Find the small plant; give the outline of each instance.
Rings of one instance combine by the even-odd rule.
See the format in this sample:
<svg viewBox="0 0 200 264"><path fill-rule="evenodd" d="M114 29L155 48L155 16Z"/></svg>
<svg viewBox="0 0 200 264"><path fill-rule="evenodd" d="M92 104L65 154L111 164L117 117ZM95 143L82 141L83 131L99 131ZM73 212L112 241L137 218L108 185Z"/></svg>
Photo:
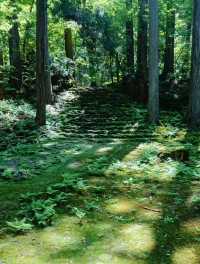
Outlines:
<svg viewBox="0 0 200 264"><path fill-rule="evenodd" d="M200 211L200 194L197 195L197 194L193 196L192 200L192 204L194 208L198 211Z"/></svg>
<svg viewBox="0 0 200 264"><path fill-rule="evenodd" d="M160 152L159 146L152 144L144 145L146 144L142 145L141 146L139 150L140 152L139 158L139 162L144 163L150 163L156 160L158 156L158 155Z"/></svg>
<svg viewBox="0 0 200 264"><path fill-rule="evenodd" d="M98 175L100 176L104 174L107 167L108 167L109 163L108 158L106 157L101 157L99 158L92 163L87 166L88 170L91 175Z"/></svg>
<svg viewBox="0 0 200 264"><path fill-rule="evenodd" d="M22 233L30 231L33 227L33 225L29 223L28 224L26 218L24 218L20 220L16 219L14 221L10 222L6 222L8 227L8 230L12 232L17 234L18 233Z"/></svg>
<svg viewBox="0 0 200 264"><path fill-rule="evenodd" d="M45 227L46 226L51 225L53 218L56 214L55 207L56 205L52 199L50 199L44 200L40 199L38 200L33 200L30 204L26 204L22 209L20 212L20 214L30 220L30 222L37 226L41 227Z"/></svg>
<svg viewBox="0 0 200 264"><path fill-rule="evenodd" d="M75 207L72 208L72 213L74 214L81 220L86 216L86 212L82 209Z"/></svg>
<svg viewBox="0 0 200 264"><path fill-rule="evenodd" d="M93 200L95 201L85 201L85 209L88 211L97 211L101 208L100 207L98 200Z"/></svg>
<svg viewBox="0 0 200 264"><path fill-rule="evenodd" d="M4 170L2 174L2 178L7 179L13 179L15 174L15 171L13 170L14 169L8 168Z"/></svg>

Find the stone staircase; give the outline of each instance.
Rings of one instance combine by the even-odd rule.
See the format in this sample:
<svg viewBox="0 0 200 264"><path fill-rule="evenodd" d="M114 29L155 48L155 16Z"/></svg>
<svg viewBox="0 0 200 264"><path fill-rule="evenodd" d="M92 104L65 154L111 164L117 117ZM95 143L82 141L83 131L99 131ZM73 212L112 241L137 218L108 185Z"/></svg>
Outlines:
<svg viewBox="0 0 200 264"><path fill-rule="evenodd" d="M87 89L78 91L73 89L69 92L75 95L73 100L69 100L67 96L65 97L64 108L58 117L62 119L61 126L60 128L64 137L70 139L85 139L95 141L101 141L118 139L145 142L153 140L152 132L148 126L147 121L147 113L145 109L141 107L137 109L134 104L130 99L118 92L109 90L105 88L89 88Z"/></svg>

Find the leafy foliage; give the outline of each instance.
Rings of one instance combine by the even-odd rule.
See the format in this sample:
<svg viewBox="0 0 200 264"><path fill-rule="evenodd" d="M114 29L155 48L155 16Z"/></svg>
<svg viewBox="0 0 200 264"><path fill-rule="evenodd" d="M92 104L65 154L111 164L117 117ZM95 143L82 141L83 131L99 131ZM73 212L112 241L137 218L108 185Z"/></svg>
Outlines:
<svg viewBox="0 0 200 264"><path fill-rule="evenodd" d="M26 222L26 219L22 219L22 220L15 219L15 220L11 222L7 222L7 224L9 231L10 231L17 234L19 233L23 233L29 231L33 228L33 224L32 226L31 224Z"/></svg>

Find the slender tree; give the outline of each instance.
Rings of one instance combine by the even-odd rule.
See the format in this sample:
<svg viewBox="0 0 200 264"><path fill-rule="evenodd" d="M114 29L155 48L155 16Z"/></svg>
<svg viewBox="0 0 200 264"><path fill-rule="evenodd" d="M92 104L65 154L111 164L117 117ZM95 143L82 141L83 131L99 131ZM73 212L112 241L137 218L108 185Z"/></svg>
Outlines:
<svg viewBox="0 0 200 264"><path fill-rule="evenodd" d="M65 53L67 58L69 58L73 60L74 56L74 52L73 41L72 32L71 28L67 27L66 27L64 31L65 48Z"/></svg>
<svg viewBox="0 0 200 264"><path fill-rule="evenodd" d="M41 126L46 124L46 104L51 102L52 98L51 84L50 77L49 61L48 46L48 25L47 4L47 0L37 0L36 3L37 12L36 33L36 57L37 61L36 66L36 74L37 96L37 107L36 120L37 124Z"/></svg>
<svg viewBox="0 0 200 264"><path fill-rule="evenodd" d="M176 19L175 4L173 0L168 0L167 3L167 10L166 29L166 34L164 58L164 65L163 74L163 79L166 80L173 78L174 74L175 46L175 23Z"/></svg>
<svg viewBox="0 0 200 264"><path fill-rule="evenodd" d="M192 87L191 91L190 110L190 126L193 128L199 128L200 126L200 0L194 0L193 3L194 3L193 10L193 27L192 48Z"/></svg>
<svg viewBox="0 0 200 264"><path fill-rule="evenodd" d="M120 64L119 55L117 51L115 54L115 61L116 73L117 83L121 82L120 81Z"/></svg>
<svg viewBox="0 0 200 264"><path fill-rule="evenodd" d="M0 66L3 66L4 64L4 57L3 50L0 46Z"/></svg>
<svg viewBox="0 0 200 264"><path fill-rule="evenodd" d="M127 52L126 56L127 58L127 67L129 75L134 73L134 35L133 26L132 9L132 0L126 0L127 17L126 24L126 38Z"/></svg>
<svg viewBox="0 0 200 264"><path fill-rule="evenodd" d="M1 42L0 45L0 66L3 66L4 64L3 48L1 46ZM4 90L2 85L0 83L0 99L1 101L4 97ZM0 80L2 80L3 76L1 69L0 67Z"/></svg>
<svg viewBox="0 0 200 264"><path fill-rule="evenodd" d="M148 27L147 16L148 0L139 0L138 3L139 7L138 20L138 31L137 52L137 77L140 84L139 96L139 100L143 102L145 102L148 96L147 80L148 78L148 65L147 59L148 47L147 43L148 39Z"/></svg>
<svg viewBox="0 0 200 264"><path fill-rule="evenodd" d="M9 52L10 66L12 67L11 71L10 80L11 85L18 90L20 90L22 83L22 65L21 60L20 43L19 26L18 22L18 18L16 14L14 14L11 19L11 27L9 31L8 37L9 43Z"/></svg>
<svg viewBox="0 0 200 264"><path fill-rule="evenodd" d="M158 57L159 43L158 16L158 4L157 0L149 0L150 13L150 17L149 48L149 121L152 123L157 123L159 120L159 61Z"/></svg>

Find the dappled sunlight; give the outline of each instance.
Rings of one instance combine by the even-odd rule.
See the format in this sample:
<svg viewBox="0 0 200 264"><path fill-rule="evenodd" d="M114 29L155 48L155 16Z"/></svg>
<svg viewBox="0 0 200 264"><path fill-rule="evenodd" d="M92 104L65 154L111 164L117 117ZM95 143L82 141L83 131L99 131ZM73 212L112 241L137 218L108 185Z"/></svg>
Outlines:
<svg viewBox="0 0 200 264"><path fill-rule="evenodd" d="M175 264L199 264L200 262L200 246L198 245L193 244L186 247L180 248L179 248L176 250L172 257L172 263Z"/></svg>
<svg viewBox="0 0 200 264"><path fill-rule="evenodd" d="M200 218L193 218L195 219L191 219L184 223L183 223L182 227L183 231L188 233L192 235L198 235L199 237L200 233Z"/></svg>
<svg viewBox="0 0 200 264"><path fill-rule="evenodd" d="M136 224L127 224L121 227L119 230L118 238L111 244L111 250L117 254L121 254L127 252L131 255L131 254L136 255L142 255L149 252L154 248L155 244L153 230L151 227L146 224L134 223Z"/></svg>
<svg viewBox="0 0 200 264"><path fill-rule="evenodd" d="M103 177L91 176L90 177L88 180L89 184L93 186L104 185L106 184L107 178Z"/></svg>
<svg viewBox="0 0 200 264"><path fill-rule="evenodd" d="M39 239L38 234L39 233L35 232L22 236L13 237L9 237L3 241L5 242L0 244L0 260L6 263L21 264L25 264L29 263L33 264L38 263L43 263L40 258L46 254L43 248L43 246L40 240ZM12 261L15 260L15 262Z"/></svg>
<svg viewBox="0 0 200 264"><path fill-rule="evenodd" d="M148 158L148 154L149 156L151 155L156 156L156 155L165 151L165 147L161 144L154 142L156 143L149 143L141 144L135 149L128 153L123 159L123 161L126 161L139 160L143 158Z"/></svg>
<svg viewBox="0 0 200 264"><path fill-rule="evenodd" d="M100 155L104 155L111 151L112 151L113 147L108 147L110 146L106 147L100 147L96 152L96 154Z"/></svg>
<svg viewBox="0 0 200 264"><path fill-rule="evenodd" d="M149 206L147 205L146 207L145 205L138 208L137 215L137 219L143 219L141 220L149 222L154 221L160 219L162 211L162 210L155 207Z"/></svg>
<svg viewBox="0 0 200 264"><path fill-rule="evenodd" d="M84 165L84 164L78 161L76 161L69 163L67 166L67 168L74 170L76 170L80 168L80 167Z"/></svg>
<svg viewBox="0 0 200 264"><path fill-rule="evenodd" d="M132 177L134 174L134 178L143 179L149 179L158 181L163 182L168 182L172 180L176 175L178 171L177 169L177 165L178 163L174 161L169 161L163 162L157 161L150 163L140 163L140 162L136 160L130 161L132 160L128 161L118 161L109 166L109 167L106 171L107 176L108 175L115 175L127 177L128 176Z"/></svg>
<svg viewBox="0 0 200 264"><path fill-rule="evenodd" d="M80 242L82 238L82 236L79 231L78 226L78 219L74 217L68 217L66 216L61 218L58 222L56 222L54 226L46 228L42 231L40 232L39 237L40 240L44 247L48 249L51 249L51 251L54 251L65 246L71 246Z"/></svg>
<svg viewBox="0 0 200 264"><path fill-rule="evenodd" d="M117 198L111 199L106 202L106 209L109 213L116 214L125 214L133 212L137 210L137 202L132 199L130 199L123 197L119 197Z"/></svg>
<svg viewBox="0 0 200 264"><path fill-rule="evenodd" d="M10 214L2 223L13 218L12 204L15 198L19 199L19 194L28 192L43 193L21 201L29 205L35 199L40 200L39 209L47 199L55 204L55 213L49 222L44 222L43 228L37 229L39 220L33 221L33 231L23 235L2 237L0 247L0 262L7 264L135 264L199 264L198 245L200 224L198 219L193 219L192 212L189 218L185 218L185 213L189 209L193 210L193 198L198 196L199 183L190 181L193 174L188 173L188 159L184 159L184 154L191 156L184 143L176 141L180 134L172 128L166 130L166 134L162 133L166 140L161 143L155 142L156 135L152 135L154 128L143 126L146 113L136 121L132 116L138 111L136 106L129 106L131 110L125 120L120 116L122 112L117 103L112 113L104 108L104 99L100 94L94 108L92 98L86 98L87 92L83 93L74 104L74 98L63 101L58 128L47 127L47 135L41 137L37 144L26 144L7 151L4 160L11 159L16 162L21 161L25 162L32 168L30 180L18 183L12 182L3 182L1 196L4 200L4 216L8 205ZM47 206L41 217L52 208ZM52 116L57 118L56 113L51 112ZM103 100L103 105L99 104L99 100Z"/></svg>

